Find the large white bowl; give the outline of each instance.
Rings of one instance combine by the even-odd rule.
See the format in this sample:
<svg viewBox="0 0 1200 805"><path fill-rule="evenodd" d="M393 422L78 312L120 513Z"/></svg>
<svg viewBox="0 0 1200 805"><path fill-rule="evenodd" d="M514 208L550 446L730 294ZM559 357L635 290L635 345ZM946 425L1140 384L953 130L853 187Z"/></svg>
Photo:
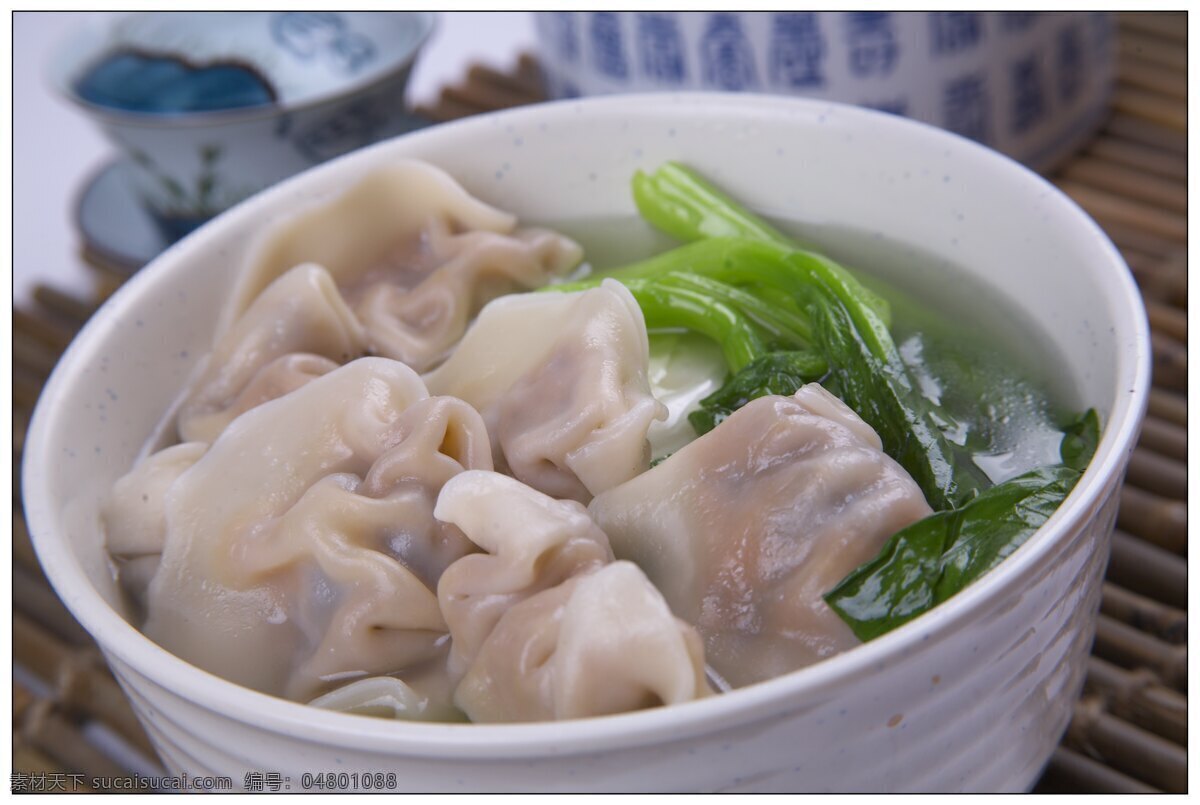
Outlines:
<svg viewBox="0 0 1200 805"><path fill-rule="evenodd" d="M26 511L40 560L60 596L101 647L169 769L230 776L240 786L247 771L279 771L293 790L302 790L305 773L392 771L399 788L418 790L1022 790L1032 785L1060 737L1083 679L1122 474L1135 439L1148 391L1148 334L1140 298L1126 266L1101 230L1060 192L1018 164L956 136L888 115L825 103L765 97L691 94L566 101L475 118L402 137L316 168L237 206L163 254L102 307L64 356L45 388L31 428L23 473ZM182 662L147 639L121 617L97 522L97 500L124 471L212 338L217 311L246 249L263 226L400 156L428 159L448 169L473 193L528 220L573 221L631 216L630 175L670 159L684 160L770 216L814 226L849 226L950 260L1023 314L1017 326L1041 333L1046 352L1065 356L1056 372L1082 401L1099 408L1106 426L1095 460L1061 510L1011 558L949 603L869 644L793 674L700 702L574 722L492 726L397 723L317 710L243 689ZM642 225L631 223L623 241L646 237Z"/></svg>

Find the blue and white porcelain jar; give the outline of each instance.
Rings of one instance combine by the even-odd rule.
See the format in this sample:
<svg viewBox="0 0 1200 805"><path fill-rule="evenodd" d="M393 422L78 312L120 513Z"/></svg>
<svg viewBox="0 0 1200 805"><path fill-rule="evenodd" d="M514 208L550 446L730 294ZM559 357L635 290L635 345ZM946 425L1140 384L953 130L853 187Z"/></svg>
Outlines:
<svg viewBox="0 0 1200 805"><path fill-rule="evenodd" d="M790 94L856 104L933 123L1004 152L1042 170L1070 153L1095 130L1106 113L1114 75L1113 19L1109 13L1029 12L806 12L541 12L535 16L549 94L558 98L611 93L704 90Z"/></svg>

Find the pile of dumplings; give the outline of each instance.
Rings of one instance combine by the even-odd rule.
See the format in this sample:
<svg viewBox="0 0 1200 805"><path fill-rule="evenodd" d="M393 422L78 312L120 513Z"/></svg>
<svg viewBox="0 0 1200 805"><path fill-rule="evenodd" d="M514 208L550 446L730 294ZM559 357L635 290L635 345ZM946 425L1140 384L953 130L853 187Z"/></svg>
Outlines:
<svg viewBox="0 0 1200 805"><path fill-rule="evenodd" d="M221 316L214 345L163 422L172 446L151 453L115 484L102 512L107 547L134 621L158 644L202 669L257 691L326 708L413 720L511 722L582 718L685 702L778 676L854 646L857 640L820 597L851 570L876 555L889 535L931 513L915 482L883 452L875 431L816 383L789 397L761 397L651 468L648 430L668 414L648 380L649 341L641 310L617 281L577 293L530 293L576 269L584 256L576 243L549 230L519 227L515 218L472 197L439 168L402 160L265 234L241 272Z"/></svg>

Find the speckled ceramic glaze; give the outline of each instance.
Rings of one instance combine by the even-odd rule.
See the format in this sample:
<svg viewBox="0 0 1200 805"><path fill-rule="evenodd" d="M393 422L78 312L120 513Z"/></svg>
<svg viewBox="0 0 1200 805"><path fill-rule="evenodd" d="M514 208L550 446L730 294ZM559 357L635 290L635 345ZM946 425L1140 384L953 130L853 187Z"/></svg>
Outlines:
<svg viewBox="0 0 1200 805"><path fill-rule="evenodd" d="M963 139L892 116L835 105L767 97L695 95L596 99L529 107L418 132L322 166L253 198L171 248L108 301L73 344L46 386L30 432L23 477L27 515L45 572L67 605L99 642L168 767L194 774L226 774L240 785L248 771L278 771L292 790L302 790L305 772L394 772L402 789L432 791L491 790L1016 791L1030 787L1061 736L1082 682L1121 477L1136 435L1148 388L1148 335L1139 295L1117 252L1093 222L1052 186L1016 164ZM616 716L560 723L496 726L398 723L317 710L244 690L183 663L149 641L122 618L97 523L97 501L133 458L209 342L230 277L260 228L399 156L425 158L445 167L477 195L528 220L571 222L628 217L631 242L648 235L632 218L630 173L672 159L687 161L767 215L809 226L839 225L911 245L957 264L1044 334L1045 349L1065 356L1057 372L1078 397L1100 410L1107 427L1093 463L1062 509L1002 566L938 609L865 646L802 671L699 702Z"/></svg>
<svg viewBox="0 0 1200 805"><path fill-rule="evenodd" d="M52 79L64 96L78 104L129 157L128 169L138 195L174 237L271 184L328 159L410 129L416 124L405 115L404 94L416 52L432 28L433 14L422 12L306 12L181 12L132 14L85 26L61 46L51 67ZM79 80L111 53L126 51L170 59L194 71L221 64L245 65L267 84L275 98L273 104L185 113L126 111L86 100L78 93Z"/></svg>

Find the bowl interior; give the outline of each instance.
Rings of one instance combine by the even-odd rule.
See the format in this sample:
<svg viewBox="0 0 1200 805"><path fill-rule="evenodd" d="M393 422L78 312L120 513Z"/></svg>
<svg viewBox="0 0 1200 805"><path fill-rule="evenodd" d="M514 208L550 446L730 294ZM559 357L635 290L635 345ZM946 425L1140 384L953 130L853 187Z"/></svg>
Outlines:
<svg viewBox="0 0 1200 805"><path fill-rule="evenodd" d="M635 247L653 241L650 231L636 221L628 183L633 172L676 159L691 164L761 213L817 233L845 226L867 238L908 245L957 267L970 284L1021 313L1013 327L1032 327L1048 351L1062 356L1057 370L1074 396L1099 410L1107 428L1092 467L1056 518L1000 568L920 622L947 623L1015 584L1049 547L1073 512L1091 506L1104 485L1121 469L1138 424L1147 388L1147 333L1136 287L1112 245L1089 218L1045 181L1009 160L955 136L887 115L823 103L752 96L692 95L593 99L547 104L440 126L386 142L315 168L243 203L178 243L141 272L102 307L72 346L47 384L32 424L23 476L27 515L42 564L67 605L110 653L191 699L223 708L251 707L260 723L299 724L302 709L222 682L164 653L124 622L98 525L98 504L115 479L125 473L211 342L218 312L235 273L262 228L336 192L391 159L414 156L441 165L480 198L531 221L553 222L596 233L628 220L619 237ZM871 664L912 644L913 623L872 643L802 671L704 702L606 719L623 736L695 711L705 719L727 718L753 704L769 707L771 698L837 684L838 677L869 672ZM304 729L383 736L356 717L308 711ZM556 741L572 734L568 724L506 728ZM387 740L434 729L426 725L404 725Z"/></svg>

